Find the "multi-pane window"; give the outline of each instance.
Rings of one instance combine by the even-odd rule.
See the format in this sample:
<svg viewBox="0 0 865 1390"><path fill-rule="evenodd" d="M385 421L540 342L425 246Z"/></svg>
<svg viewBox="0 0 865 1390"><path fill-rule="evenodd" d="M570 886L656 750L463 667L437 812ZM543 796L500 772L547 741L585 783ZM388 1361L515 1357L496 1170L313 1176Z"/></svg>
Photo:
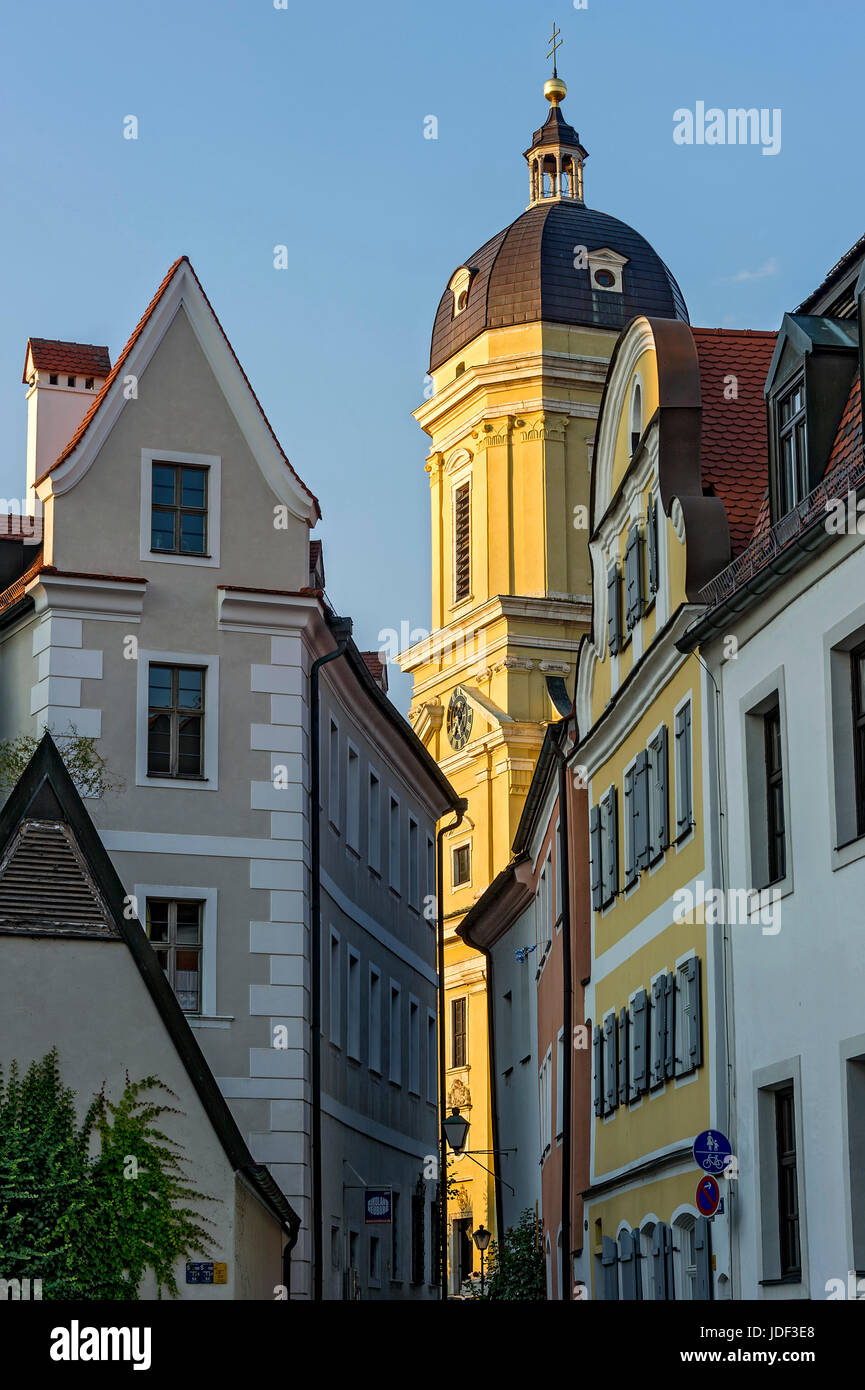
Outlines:
<svg viewBox="0 0 865 1390"><path fill-rule="evenodd" d="M346 844L352 849L358 852L359 846L360 812L360 758L354 747L348 744L346 764Z"/></svg>
<svg viewBox="0 0 865 1390"><path fill-rule="evenodd" d="M401 1084L402 1076L401 1006L401 993L399 985L391 980L390 989L389 1030L389 1052L390 1056L389 1077L390 1081L396 1084Z"/></svg>
<svg viewBox="0 0 865 1390"><path fill-rule="evenodd" d="M779 1220L780 1271L782 1277L799 1274L801 1269L799 1238L798 1191L794 1095L791 1085L775 1092L776 1150Z"/></svg>
<svg viewBox="0 0 865 1390"><path fill-rule="evenodd" d="M470 845L467 844L454 848L452 856L452 879L454 888L468 884L470 880Z"/></svg>
<svg viewBox="0 0 865 1390"><path fill-rule="evenodd" d="M378 969L370 965L369 974L368 1020L369 1054L369 1070L382 1074L382 1038L381 975Z"/></svg>
<svg viewBox="0 0 865 1390"><path fill-rule="evenodd" d="M391 794L389 813L389 880L391 888L396 892L400 892L400 809L398 800Z"/></svg>
<svg viewBox="0 0 865 1390"><path fill-rule="evenodd" d="M768 879L771 884L785 876L786 867L784 804L780 708L777 704L764 715L768 854Z"/></svg>
<svg viewBox="0 0 865 1390"><path fill-rule="evenodd" d="M181 901L161 899L146 899L146 930L158 960L184 1011L190 1013L199 1013L201 1008L202 948L202 903L197 901Z"/></svg>
<svg viewBox="0 0 865 1390"><path fill-rule="evenodd" d="M785 514L807 495L807 457L805 423L806 416L804 382L801 377L777 402L778 469L778 490L779 514Z"/></svg>
<svg viewBox="0 0 865 1390"><path fill-rule="evenodd" d="M361 997L360 956L350 946L347 953L347 990L346 1001L347 1039L347 1054L355 1060L360 1060L361 1036Z"/></svg>
<svg viewBox="0 0 865 1390"><path fill-rule="evenodd" d="M466 482L456 488L454 494L454 601L458 603L470 596L471 587L470 540L470 484Z"/></svg>
<svg viewBox="0 0 865 1390"><path fill-rule="evenodd" d="M151 550L178 554L205 555L207 546L207 468L154 461L152 472Z"/></svg>
<svg viewBox="0 0 865 1390"><path fill-rule="evenodd" d="M408 892L409 903L412 907L419 908L420 884L419 839L419 830L417 821L410 815L409 820L408 850L409 856L408 879L409 877Z"/></svg>
<svg viewBox="0 0 865 1390"><path fill-rule="evenodd" d="M464 996L451 1001L452 1036L451 1047L451 1063L453 1067L465 1066L467 1062L467 1021L466 1010L467 1000Z"/></svg>
<svg viewBox="0 0 865 1390"><path fill-rule="evenodd" d="M539 1071L539 1138L540 1158L542 1162L551 1147L551 1138L552 1116L551 1112L552 1092L552 1059L551 1050L549 1050Z"/></svg>
<svg viewBox="0 0 865 1390"><path fill-rule="evenodd" d="M380 780L374 772L370 771L369 777L368 800L368 858L370 867L376 872L380 872L381 864L381 795Z"/></svg>
<svg viewBox="0 0 865 1390"><path fill-rule="evenodd" d="M327 809L329 822L335 827L339 826L340 779L339 756L339 727L331 717L329 727L329 770L328 803Z"/></svg>
<svg viewBox="0 0 865 1390"><path fill-rule="evenodd" d="M420 1028L420 1011L418 1002L410 998L409 1007L409 1090L414 1094L419 1095L421 1067L420 1054L421 1043Z"/></svg>
<svg viewBox="0 0 865 1390"><path fill-rule="evenodd" d="M851 666L853 709L854 761L856 808L856 826L858 836L865 834L865 644L855 649L851 654Z"/></svg>
<svg viewBox="0 0 865 1390"><path fill-rule="evenodd" d="M204 716L205 672L203 668L151 664L149 669L147 771L149 776L197 778L204 776Z"/></svg>

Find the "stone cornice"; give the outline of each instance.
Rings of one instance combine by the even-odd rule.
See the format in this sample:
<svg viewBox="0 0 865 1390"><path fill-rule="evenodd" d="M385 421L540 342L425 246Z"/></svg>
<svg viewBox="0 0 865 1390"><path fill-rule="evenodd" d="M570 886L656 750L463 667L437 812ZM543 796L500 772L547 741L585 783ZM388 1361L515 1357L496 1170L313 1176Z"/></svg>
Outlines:
<svg viewBox="0 0 865 1390"><path fill-rule="evenodd" d="M38 617L49 609L54 616L62 616L138 622L141 617L148 581L130 578L41 571L26 588L26 594L34 600L35 612Z"/></svg>

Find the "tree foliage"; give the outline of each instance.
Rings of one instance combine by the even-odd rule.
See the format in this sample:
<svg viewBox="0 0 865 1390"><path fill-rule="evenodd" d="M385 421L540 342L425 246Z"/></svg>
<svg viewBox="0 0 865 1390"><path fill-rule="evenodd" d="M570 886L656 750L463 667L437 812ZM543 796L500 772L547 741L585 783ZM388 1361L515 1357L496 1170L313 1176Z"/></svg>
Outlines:
<svg viewBox="0 0 865 1390"><path fill-rule="evenodd" d="M182 1149L157 1126L162 1115L182 1113L145 1096L146 1091L175 1095L154 1076L127 1083L118 1103L112 1103L102 1091L94 1097L79 1127L76 1118L73 1091L63 1085L56 1048L43 1058L31 1064L23 1080L14 1061L6 1081L0 1067L0 1277L42 1279L42 1299L135 1299L146 1269L154 1271L159 1298L166 1289L173 1298L178 1294L172 1268L177 1258L210 1254L209 1221L190 1204L215 1200L199 1193L184 1175Z"/></svg>
<svg viewBox="0 0 865 1390"><path fill-rule="evenodd" d="M65 733L51 732L59 753L77 789L82 796L98 798L109 791L120 789L120 783L114 781L105 760L97 749L95 738L79 734L71 724ZM11 791L25 770L37 749L40 739L32 734L26 733L0 743L0 802Z"/></svg>
<svg viewBox="0 0 865 1390"><path fill-rule="evenodd" d="M501 1243L490 1241L486 1258L486 1296L491 1299L531 1301L546 1299L546 1281L541 1224L531 1209L524 1209L517 1225L508 1229Z"/></svg>

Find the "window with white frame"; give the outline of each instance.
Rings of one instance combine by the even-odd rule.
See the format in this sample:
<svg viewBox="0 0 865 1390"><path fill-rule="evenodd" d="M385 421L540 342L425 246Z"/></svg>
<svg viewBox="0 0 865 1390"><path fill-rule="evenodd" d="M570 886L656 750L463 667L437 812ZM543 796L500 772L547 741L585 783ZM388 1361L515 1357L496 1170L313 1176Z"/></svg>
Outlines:
<svg viewBox="0 0 865 1390"><path fill-rule="evenodd" d="M218 741L219 657L139 649L137 663L137 712L136 785L177 789L218 790Z"/></svg>
<svg viewBox="0 0 865 1390"><path fill-rule="evenodd" d="M391 793L389 801L389 879L390 887L396 892L400 892L400 806L397 798Z"/></svg>
<svg viewBox="0 0 865 1390"><path fill-rule="evenodd" d="M369 971L368 1002L369 1070L382 1075L382 1021L381 972L370 964Z"/></svg>
<svg viewBox="0 0 865 1390"><path fill-rule="evenodd" d="M471 885L471 851L470 842L452 848L452 886L456 888Z"/></svg>
<svg viewBox="0 0 865 1390"><path fill-rule="evenodd" d="M215 567L220 565L220 524L221 460L219 456L146 449L141 453L141 493L139 558L145 561Z"/></svg>
<svg viewBox="0 0 865 1390"><path fill-rule="evenodd" d="M418 909L420 905L420 872L419 849L419 828L416 819L410 815L408 831L408 900L411 907Z"/></svg>
<svg viewBox="0 0 865 1390"><path fill-rule="evenodd" d="M361 991L360 958L358 952L349 946L347 950L346 1009L347 1028L346 1049L348 1056L355 1060L360 1060L361 1052Z"/></svg>
<svg viewBox="0 0 865 1390"><path fill-rule="evenodd" d="M330 823L335 827L339 827L340 821L340 775L339 752L339 726L331 716L329 723L329 783L327 812Z"/></svg>
<svg viewBox="0 0 865 1390"><path fill-rule="evenodd" d="M673 1230L674 1273L676 1296L682 1300L694 1300L697 1295L696 1225L694 1215L682 1214L674 1221Z"/></svg>
<svg viewBox="0 0 865 1390"><path fill-rule="evenodd" d="M347 744L346 769L346 845L357 853L359 849L360 819L360 760L358 752L351 744Z"/></svg>
<svg viewBox="0 0 865 1390"><path fill-rule="evenodd" d="M399 1085L402 1079L401 1004L401 988L397 982L391 979L389 995L389 1080L393 1083Z"/></svg>
<svg viewBox="0 0 865 1390"><path fill-rule="evenodd" d="M329 984L329 1040L339 1048L341 1044L340 939L339 934L331 928L330 937Z"/></svg>
<svg viewBox="0 0 865 1390"><path fill-rule="evenodd" d="M201 1013L202 985L203 902L195 900L176 900L147 897L146 902L146 931L158 961L184 1012L196 1014Z"/></svg>
<svg viewBox="0 0 865 1390"><path fill-rule="evenodd" d="M551 1110L552 1058L552 1050L549 1049L539 1071L539 1122L540 1158L542 1163L550 1151L552 1144L551 1134L552 1118Z"/></svg>
<svg viewBox="0 0 865 1390"><path fill-rule="evenodd" d="M370 770L368 790L368 858L369 866L378 874L381 870L381 788L380 779L374 771Z"/></svg>
<svg viewBox="0 0 865 1390"><path fill-rule="evenodd" d="M426 843L426 874L425 897L435 898L437 891L436 875L435 842L431 836L427 836Z"/></svg>
<svg viewBox="0 0 865 1390"><path fill-rule="evenodd" d="M410 995L409 1003L409 1091L416 1095L420 1094L421 1054L420 1009L418 1000Z"/></svg>
<svg viewBox="0 0 865 1390"><path fill-rule="evenodd" d="M438 1055L437 1026L436 1015L431 1011L427 1011L427 1050L426 1055L427 1093L426 1097L428 1102L436 1104L438 1095Z"/></svg>

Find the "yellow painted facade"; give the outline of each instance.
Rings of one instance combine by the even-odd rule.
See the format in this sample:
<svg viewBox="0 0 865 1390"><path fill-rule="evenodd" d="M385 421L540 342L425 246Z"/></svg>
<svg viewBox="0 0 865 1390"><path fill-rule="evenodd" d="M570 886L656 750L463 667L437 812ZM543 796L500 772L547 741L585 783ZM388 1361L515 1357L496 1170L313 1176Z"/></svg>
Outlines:
<svg viewBox="0 0 865 1390"><path fill-rule="evenodd" d="M655 1228L665 1223L673 1231L670 1276L678 1297L696 1297L696 1271L689 1262L696 1228L695 1190L700 1171L685 1154L697 1134L712 1124L709 1031L710 946L700 910L683 921L679 893L699 878L706 868L702 736L704 695L699 660L676 651L675 642L687 620L684 529L680 534L659 503L658 371L654 346L638 347L652 338L645 320L631 327L619 346L598 435L593 550L596 616L593 639L583 649L578 686L578 715L584 735L576 755L588 778L590 808L599 808L612 787L616 790L617 883L612 901L594 903L592 952L593 1024L601 1031L594 1064L601 1067L601 1114L592 1116L591 1196L587 1204L592 1297L606 1297L604 1255L625 1229L643 1243L639 1260L645 1282L653 1277L652 1239ZM667 730L666 787L668 837L662 853L655 848L636 874L625 869L635 861L625 839L634 833L626 780L663 727ZM655 1008L671 1009L675 1029L674 1074L653 1079L639 1095L629 1089L641 1064L633 1054L638 991L646 990L648 1049L653 1050ZM702 1052L700 1063L681 1077L675 1073L687 1045L679 999L689 954L698 958ZM628 537L638 528L644 548L640 561L645 610L626 631L625 557ZM677 833L677 807L685 793L676 745L677 713L690 703L689 781L692 824ZM615 655L610 648L608 570L618 560L623 581L621 629L626 645ZM658 585L652 593L647 552L650 494L657 511ZM603 1097L605 1047L615 1048L616 1104L610 1109ZM670 975L674 981L673 1005L652 1000L653 983ZM631 407L639 382L642 412L636 430ZM628 1076L623 1097L619 1058L628 1047ZM592 852L604 858L599 811L599 831ZM654 1052L641 1058L651 1078ZM653 800L648 818L662 816ZM611 1035L603 1036L613 1014Z"/></svg>
<svg viewBox="0 0 865 1390"><path fill-rule="evenodd" d="M587 541L591 448L607 365L616 334L540 323L485 331L432 374L433 395L414 413L432 441L427 463L432 513L432 637L399 656L402 667L415 678L411 721L469 809L461 827L445 839L447 1100L471 1120L468 1149L492 1150L485 961L454 934L460 920L506 864L548 722L560 718L547 689L547 676L559 676L572 691L578 645L590 622L590 573ZM469 1157L453 1166L461 1197L449 1208L449 1224L468 1218L495 1231L494 1183ZM469 598L454 602L454 490L470 482L471 585ZM472 726L463 748L453 748L447 732L447 710L455 690L466 695ZM466 1065L453 1065L453 1000L467 999ZM469 846L469 881L454 885L453 851ZM478 1161L492 1169L493 1156L479 1152Z"/></svg>

